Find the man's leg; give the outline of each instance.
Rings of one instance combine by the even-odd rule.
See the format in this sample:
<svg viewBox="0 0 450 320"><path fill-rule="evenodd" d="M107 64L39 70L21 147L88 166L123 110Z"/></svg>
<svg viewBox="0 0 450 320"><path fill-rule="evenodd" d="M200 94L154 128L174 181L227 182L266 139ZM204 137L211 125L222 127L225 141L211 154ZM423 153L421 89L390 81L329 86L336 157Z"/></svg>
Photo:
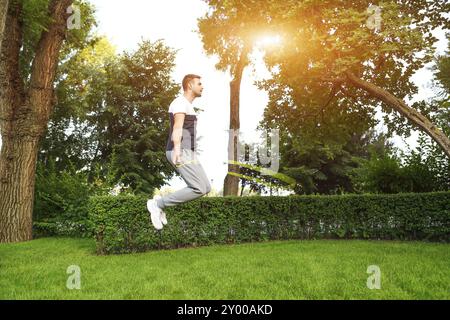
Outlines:
<svg viewBox="0 0 450 320"><path fill-rule="evenodd" d="M187 187L170 194L164 196L157 200L158 206L162 209L168 206L172 206L189 201L193 200L206 194L211 191L211 186L204 170L202 166L198 160L195 152L188 149L182 149L182 163L180 166L176 166L172 161L171 157L173 151L167 151L166 154L167 159L181 176L186 183Z"/></svg>

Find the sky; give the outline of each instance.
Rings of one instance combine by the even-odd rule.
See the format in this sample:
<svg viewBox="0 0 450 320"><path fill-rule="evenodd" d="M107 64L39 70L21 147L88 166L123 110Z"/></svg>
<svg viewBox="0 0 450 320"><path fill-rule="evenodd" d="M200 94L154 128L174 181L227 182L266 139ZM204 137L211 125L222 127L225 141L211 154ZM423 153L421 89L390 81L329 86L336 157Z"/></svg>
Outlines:
<svg viewBox="0 0 450 320"><path fill-rule="evenodd" d="M197 136L202 137L199 142L199 158L214 189L221 190L227 171L227 153L229 118L229 88L230 74L215 69L217 57L207 56L204 52L199 34L195 32L197 28L197 19L207 13L208 7L202 0L129 0L125 1L115 0L89 0L96 8L97 32L107 37L117 49L117 53L136 50L142 40L155 41L162 38L167 46L177 50L176 65L172 74L173 80L180 83L185 74L192 73L201 75L204 88L202 97L195 100L193 105L205 110L198 115ZM267 93L256 88L253 81L268 78L270 75L262 62L263 53L257 50L253 56L254 60L253 66L247 67L244 71L241 87L240 112L241 131L245 142L254 142L257 136L256 127L261 119L268 100ZM412 77L419 89L419 93L414 100L429 98L434 94L429 87L432 77L431 71L423 69ZM399 137L394 138L395 144L403 148L408 144L414 146L417 133L404 141ZM440 39L437 45L437 52L442 54L447 47L443 31L435 33ZM165 186L176 190L186 185L180 177L175 177ZM382 123L377 129L383 130Z"/></svg>

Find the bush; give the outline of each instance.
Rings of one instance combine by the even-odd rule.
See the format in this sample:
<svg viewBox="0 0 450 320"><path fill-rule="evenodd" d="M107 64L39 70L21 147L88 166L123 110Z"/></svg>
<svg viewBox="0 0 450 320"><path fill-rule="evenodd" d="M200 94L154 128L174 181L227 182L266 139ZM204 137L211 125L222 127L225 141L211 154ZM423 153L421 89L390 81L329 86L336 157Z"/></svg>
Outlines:
<svg viewBox="0 0 450 320"><path fill-rule="evenodd" d="M422 134L419 137L417 150L413 150L408 153L400 151L401 157L394 154L389 150L382 150L378 153L371 150L369 159L359 159L360 166L350 171L349 175L356 191L365 192L381 193L420 192L431 192L446 191L450 190L450 164L448 159L444 152L433 142Z"/></svg>
<svg viewBox="0 0 450 320"><path fill-rule="evenodd" d="M326 238L412 240L448 241L450 237L450 192L438 192L432 193L383 195L379 194L326 196L250 197L205 197L165 209L169 222L161 232L153 228L146 207L146 198L139 196L101 196L89 198L89 216L92 222L99 254L137 252L152 249L177 248L179 247L283 239L321 239Z"/></svg>
<svg viewBox="0 0 450 320"><path fill-rule="evenodd" d="M405 175L401 166L401 162L397 157L386 154L378 155L372 152L370 159L366 160L361 160L361 166L352 170L351 174L353 183L356 190L364 192L383 193L396 193L405 192L405 186L407 183Z"/></svg>
<svg viewBox="0 0 450 320"><path fill-rule="evenodd" d="M48 164L41 163L37 163L36 176L35 198L33 214L33 237L58 236L85 237L92 237L92 230L89 224L87 203L90 195L105 194L105 187L88 183L87 172L81 172L76 170L73 164L69 161L69 166L63 170L57 170L55 160L50 159Z"/></svg>
<svg viewBox="0 0 450 320"><path fill-rule="evenodd" d="M78 221L56 219L54 220L49 220L39 221L33 222L33 238L46 237L57 236L78 237L85 238L93 236L93 227L91 221L87 219Z"/></svg>

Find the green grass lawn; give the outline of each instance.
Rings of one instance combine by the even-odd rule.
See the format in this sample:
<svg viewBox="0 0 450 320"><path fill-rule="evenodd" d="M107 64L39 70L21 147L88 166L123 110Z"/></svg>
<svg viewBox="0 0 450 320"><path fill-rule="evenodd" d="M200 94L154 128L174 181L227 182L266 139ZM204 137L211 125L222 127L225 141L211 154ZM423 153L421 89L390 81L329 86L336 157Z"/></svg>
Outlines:
<svg viewBox="0 0 450 320"><path fill-rule="evenodd" d="M136 254L105 256L95 256L95 241L88 239L54 238L43 238L28 242L12 244L0 244L0 299L450 299L450 245L437 243L343 240L277 241L156 251ZM81 269L81 290L69 290L66 286L69 265L78 265ZM366 269L370 265L378 265L381 271L381 289L368 289L366 283L369 276Z"/></svg>

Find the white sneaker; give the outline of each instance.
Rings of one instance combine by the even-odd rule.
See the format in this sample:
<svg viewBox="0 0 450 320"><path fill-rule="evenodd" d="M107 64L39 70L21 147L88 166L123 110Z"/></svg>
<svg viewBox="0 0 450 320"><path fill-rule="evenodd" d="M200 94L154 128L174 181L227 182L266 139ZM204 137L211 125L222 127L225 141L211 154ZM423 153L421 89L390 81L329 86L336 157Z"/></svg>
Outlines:
<svg viewBox="0 0 450 320"><path fill-rule="evenodd" d="M153 225L157 230L161 230L163 227L163 226L160 219L160 210L155 200L153 199L149 199L147 202L147 208L150 213L151 221Z"/></svg>
<svg viewBox="0 0 450 320"><path fill-rule="evenodd" d="M160 211L160 219L163 225L167 225L167 221L166 214L162 209L158 207ZM161 196L160 195L156 195L153 197L153 201L154 199L155 201L161 198Z"/></svg>

